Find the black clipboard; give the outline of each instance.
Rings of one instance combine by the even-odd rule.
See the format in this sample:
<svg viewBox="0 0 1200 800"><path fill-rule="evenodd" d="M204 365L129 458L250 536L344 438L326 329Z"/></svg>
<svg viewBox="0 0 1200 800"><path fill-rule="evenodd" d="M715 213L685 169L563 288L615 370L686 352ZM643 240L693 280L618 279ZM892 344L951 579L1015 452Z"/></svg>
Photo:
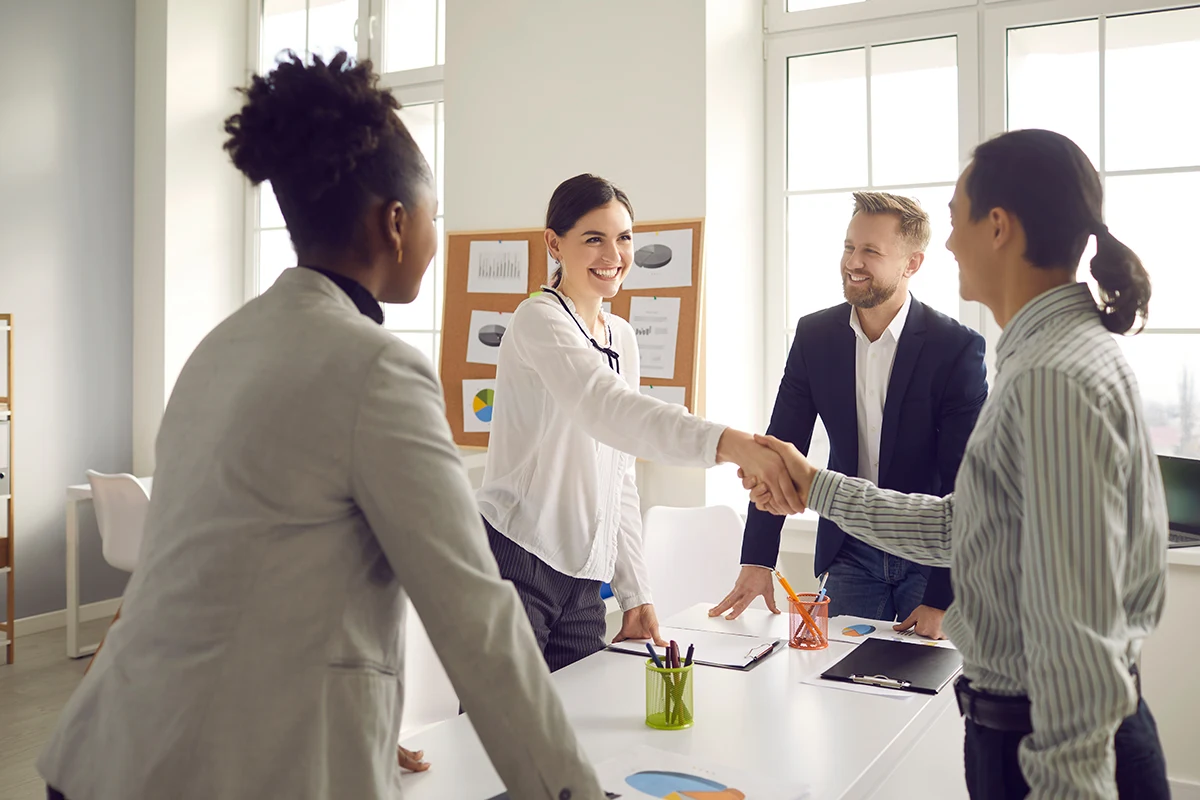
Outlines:
<svg viewBox="0 0 1200 800"><path fill-rule="evenodd" d="M821 674L821 678L927 694L937 694L962 668L962 659L958 650L933 646L876 639L868 639L855 647L850 653Z"/></svg>

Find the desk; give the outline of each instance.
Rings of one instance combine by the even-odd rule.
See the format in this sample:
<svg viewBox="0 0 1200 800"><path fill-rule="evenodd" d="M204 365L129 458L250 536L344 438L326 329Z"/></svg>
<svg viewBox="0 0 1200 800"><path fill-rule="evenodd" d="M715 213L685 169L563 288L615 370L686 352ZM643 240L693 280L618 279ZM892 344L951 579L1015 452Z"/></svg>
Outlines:
<svg viewBox="0 0 1200 800"><path fill-rule="evenodd" d="M602 651L551 676L584 749L595 764L640 744L745 771L760 772L786 788L807 786L814 800L870 798L942 712L955 703L951 686L936 696L914 695L904 700L868 695L836 688L802 685L799 681L844 656L854 645L832 641L826 651L805 652L784 648L747 672L697 666L695 673L695 727L681 732L657 732L644 726L645 698L644 657ZM405 774L401 779L405 800L485 800L504 790L466 715L422 730L402 742L406 747L424 750L433 767L425 774ZM786 627L786 613L779 622Z"/></svg>
<svg viewBox="0 0 1200 800"><path fill-rule="evenodd" d="M77 658L94 653L100 644L80 645L78 641L79 615L79 544L78 507L81 502L90 502L92 498L92 491L89 483L68 486L66 492L66 640L66 651L69 658ZM152 477L138 479L150 493L152 485Z"/></svg>

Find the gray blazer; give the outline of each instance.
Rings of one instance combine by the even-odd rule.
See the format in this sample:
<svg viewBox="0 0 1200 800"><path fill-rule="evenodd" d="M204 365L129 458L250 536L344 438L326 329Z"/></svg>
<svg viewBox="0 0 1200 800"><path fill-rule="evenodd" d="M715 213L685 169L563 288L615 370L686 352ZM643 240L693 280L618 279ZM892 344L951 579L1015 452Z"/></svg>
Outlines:
<svg viewBox="0 0 1200 800"><path fill-rule="evenodd" d="M92 668L66 706L38 766L45 780L72 800L322 798L353 800L398 796L396 749L403 701L404 597L410 596L483 744L514 798L601 798L603 794L558 701L513 585L501 580L445 417L440 385L427 359L363 316L345 293L320 273L297 267L214 329L195 350L178 378L157 435L155 483L139 565L129 584L121 613Z"/></svg>

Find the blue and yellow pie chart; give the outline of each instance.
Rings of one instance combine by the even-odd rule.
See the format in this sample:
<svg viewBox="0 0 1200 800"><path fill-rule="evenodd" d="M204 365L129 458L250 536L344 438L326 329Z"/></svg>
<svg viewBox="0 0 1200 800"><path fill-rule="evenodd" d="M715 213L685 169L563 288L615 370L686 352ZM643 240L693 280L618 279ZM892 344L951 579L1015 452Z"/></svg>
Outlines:
<svg viewBox="0 0 1200 800"><path fill-rule="evenodd" d="M630 787L653 797L665 800L744 800L745 796L742 792L712 780L682 773L662 771L643 771L628 776L625 781Z"/></svg>
<svg viewBox="0 0 1200 800"><path fill-rule="evenodd" d="M494 389L483 389L475 395L473 402L473 411L476 417L482 422L489 423L492 421L494 402Z"/></svg>

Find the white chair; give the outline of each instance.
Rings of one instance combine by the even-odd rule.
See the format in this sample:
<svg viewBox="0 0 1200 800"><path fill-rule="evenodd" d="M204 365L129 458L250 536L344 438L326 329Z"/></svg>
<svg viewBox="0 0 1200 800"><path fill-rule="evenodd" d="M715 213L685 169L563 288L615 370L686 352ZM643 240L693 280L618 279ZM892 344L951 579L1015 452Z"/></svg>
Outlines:
<svg viewBox="0 0 1200 800"><path fill-rule="evenodd" d="M92 489L93 499L104 559L112 566L126 572L133 572L137 564L149 502L149 495L145 487L135 476L128 474L104 474L89 469L86 474Z"/></svg>
<svg viewBox="0 0 1200 800"><path fill-rule="evenodd" d="M741 540L744 526L741 518L733 508L726 506L679 508L656 506L646 511L643 524L644 556L647 564L656 613L660 622L697 603L718 603L733 587L740 569ZM766 609L765 604L760 597L750 607Z"/></svg>
<svg viewBox="0 0 1200 800"><path fill-rule="evenodd" d="M406 600L407 606L405 629L404 703L401 730L401 739L435 723L458 716L459 702L456 693L446 673L410 600Z"/></svg>

